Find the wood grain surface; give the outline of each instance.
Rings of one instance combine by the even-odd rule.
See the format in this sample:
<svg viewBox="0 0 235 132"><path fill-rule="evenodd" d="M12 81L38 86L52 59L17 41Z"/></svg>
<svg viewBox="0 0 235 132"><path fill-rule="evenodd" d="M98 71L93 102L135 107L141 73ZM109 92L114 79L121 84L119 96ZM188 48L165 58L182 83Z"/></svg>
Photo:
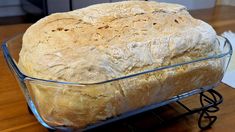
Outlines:
<svg viewBox="0 0 235 132"><path fill-rule="evenodd" d="M39 124L33 115L29 114L25 100L22 93L19 88L14 78L11 74L6 64L2 52L0 55L0 131L30 132L46 132L47 130ZM229 6L217 6L217 7L210 9L199 10L190 12L195 17L203 20L209 23L214 27L218 34L228 30L235 32L235 7ZM216 113L218 119L211 129L206 131L221 132L228 132L235 131L235 89L233 89L228 86L222 84L216 89L224 96L224 102L220 106L220 111ZM188 116L177 121L173 123L165 125L161 128L157 128L155 131L173 132L201 131L197 126L197 120L198 116L197 115ZM1 43L6 40L18 33L23 32L31 25L29 24L17 24L19 25L0 26L0 41ZM183 111L177 107L179 106L173 106L174 110L171 110L165 107L163 115L169 117L181 112ZM196 96L192 99L188 99L184 100L185 103L191 106L197 105L199 100ZM139 121L139 125L146 125L146 120L152 120L147 117Z"/></svg>

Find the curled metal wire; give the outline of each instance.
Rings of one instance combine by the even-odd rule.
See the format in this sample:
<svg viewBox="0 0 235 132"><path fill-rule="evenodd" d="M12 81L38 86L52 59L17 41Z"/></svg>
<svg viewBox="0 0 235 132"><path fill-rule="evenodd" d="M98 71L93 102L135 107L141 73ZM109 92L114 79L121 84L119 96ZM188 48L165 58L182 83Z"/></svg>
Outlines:
<svg viewBox="0 0 235 132"><path fill-rule="evenodd" d="M214 124L217 119L217 117L213 115L209 115L212 113L216 113L215 112L219 111L219 107L218 106L223 100L222 96L217 92L214 90L209 90L209 91L201 93L200 94L200 103L202 107L202 109L199 116L198 125L200 129L204 130L209 128ZM208 94L210 95L205 95Z"/></svg>

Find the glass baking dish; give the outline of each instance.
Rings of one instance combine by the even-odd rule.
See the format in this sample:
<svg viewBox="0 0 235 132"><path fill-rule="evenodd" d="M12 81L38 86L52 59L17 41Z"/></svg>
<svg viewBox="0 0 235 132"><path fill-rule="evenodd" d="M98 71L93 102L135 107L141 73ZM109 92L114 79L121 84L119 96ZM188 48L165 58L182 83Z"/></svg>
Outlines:
<svg viewBox="0 0 235 132"><path fill-rule="evenodd" d="M79 129L82 130L86 130L137 114L149 110L159 107L178 100L216 87L221 81L229 63L232 53L232 48L230 42L224 37L217 36L217 42L214 44L220 47L221 52L217 54L211 55L206 58L199 58L192 61L179 63L161 67L159 67L115 79L89 84L85 84L70 82L61 82L53 80L47 80L31 77L21 72L17 64L22 44L22 34L21 34L5 42L2 46L4 56L8 65L15 77L27 101L28 105L39 122L45 127L50 129L69 130ZM128 86L129 93L119 93L115 90L119 85ZM110 103L116 103L114 109ZM143 92L143 87L148 90L144 91ZM180 71L180 75L175 73ZM127 94L123 98L123 94Z"/></svg>

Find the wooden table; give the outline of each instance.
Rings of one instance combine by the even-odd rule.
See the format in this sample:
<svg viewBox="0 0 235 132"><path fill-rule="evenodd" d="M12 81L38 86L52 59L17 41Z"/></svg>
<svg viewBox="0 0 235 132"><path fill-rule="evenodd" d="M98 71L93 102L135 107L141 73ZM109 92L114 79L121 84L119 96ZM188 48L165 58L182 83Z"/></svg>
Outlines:
<svg viewBox="0 0 235 132"><path fill-rule="evenodd" d="M3 58L3 54L0 54L0 131L15 131L19 132L32 131L47 131L47 129L43 128L32 115L28 112L26 103L22 93L19 88L15 80L11 74ZM195 11L191 11L191 13L194 17L199 18L209 23L214 27L218 34L228 30L235 32L235 7L227 6L220 6L210 9L201 10ZM235 127L235 91L228 86L222 84L216 89L224 96L224 102L220 106L221 110L215 114L219 117L217 121L212 128L207 131L234 131ZM174 123L165 126L156 130L157 131L199 131L196 121L197 121L197 116L193 115L184 118ZM20 24L18 25L0 26L0 42L1 42L11 37L20 32L25 31L30 24ZM198 102L196 101L185 100L190 105L194 105ZM169 116L175 113L169 112L166 108L165 113ZM182 111L176 111L179 113Z"/></svg>

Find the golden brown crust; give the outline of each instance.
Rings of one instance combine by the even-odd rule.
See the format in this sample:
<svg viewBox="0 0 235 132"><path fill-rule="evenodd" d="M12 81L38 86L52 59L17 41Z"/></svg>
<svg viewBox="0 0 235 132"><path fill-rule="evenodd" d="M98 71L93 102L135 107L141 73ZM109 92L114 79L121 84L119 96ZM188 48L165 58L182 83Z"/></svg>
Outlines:
<svg viewBox="0 0 235 132"><path fill-rule="evenodd" d="M197 58L201 58L219 52L215 46L216 34L211 26L199 20L192 18L185 8L181 5L151 2L141 2L133 1L131 2L121 2L110 4L102 4L96 5L66 13L59 13L51 15L42 19L30 27L24 35L22 49L20 53L19 66L28 75L39 78L71 82L90 83L98 82L119 77L162 66L174 64L193 60ZM151 73L133 78L98 85L76 86L69 86L53 84L38 84L34 83L30 84L32 93L35 97L35 102L43 118L50 124L83 127L96 122L152 103L161 101L175 95L201 86L213 84L219 80L222 72L221 69L222 65L221 61L210 61L166 70L155 73Z"/></svg>
<svg viewBox="0 0 235 132"><path fill-rule="evenodd" d="M96 5L66 13L60 13L51 15L39 21L28 29L25 34L23 40L23 47L20 56L20 64L26 73L32 76L45 79L89 83L103 81L109 79L114 78L164 65L171 63L172 58L178 58L183 54L181 61L187 60L208 54L207 48L211 53L211 45L215 40L215 32L209 25L201 21L195 19L190 16L183 6L172 4L149 2L139 2L133 1L131 2L122 2L111 4L104 4ZM202 48L195 54L189 53L186 57L185 52L196 48Z"/></svg>

